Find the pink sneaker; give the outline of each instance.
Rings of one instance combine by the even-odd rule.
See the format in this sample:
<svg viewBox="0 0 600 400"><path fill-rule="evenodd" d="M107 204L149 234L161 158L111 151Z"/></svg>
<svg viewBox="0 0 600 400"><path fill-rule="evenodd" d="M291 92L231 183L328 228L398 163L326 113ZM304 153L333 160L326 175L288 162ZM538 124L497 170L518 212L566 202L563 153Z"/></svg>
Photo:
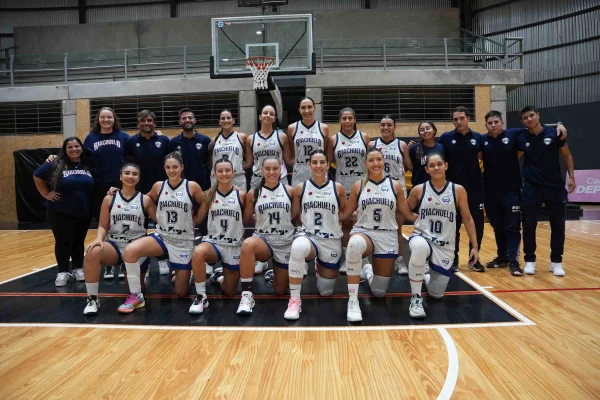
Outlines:
<svg viewBox="0 0 600 400"><path fill-rule="evenodd" d="M123 313L132 313L135 309L145 307L145 301L142 293L138 294L132 294L128 296L125 303L118 308L118 312Z"/></svg>
<svg viewBox="0 0 600 400"><path fill-rule="evenodd" d="M288 307L284 315L284 318L290 320L295 320L299 319L300 313L302 311L301 308L302 301L298 298L291 298L288 303Z"/></svg>

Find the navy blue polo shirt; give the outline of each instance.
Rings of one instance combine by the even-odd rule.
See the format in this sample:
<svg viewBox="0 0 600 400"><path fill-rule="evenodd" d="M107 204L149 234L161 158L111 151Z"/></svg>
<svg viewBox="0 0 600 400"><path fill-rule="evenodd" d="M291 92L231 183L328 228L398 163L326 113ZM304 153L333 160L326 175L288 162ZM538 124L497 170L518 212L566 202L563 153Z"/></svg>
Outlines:
<svg viewBox="0 0 600 400"><path fill-rule="evenodd" d="M163 181L167 179L164 167L164 158L169 152L169 138L166 136L158 136L155 131L152 136L148 139L140 133L129 138L126 142L125 150L128 161L135 163L141 168L141 174L137 189L144 194L148 193L151 189L153 184L158 181Z"/></svg>
<svg viewBox="0 0 600 400"><path fill-rule="evenodd" d="M503 194L520 190L522 186L521 172L519 164L518 150L518 146L517 142L518 136L525 133L526 129L522 128L512 128L514 129L504 130L497 138L493 138L489 133L484 134L482 138L482 156L484 168L483 174L485 193Z"/></svg>
<svg viewBox="0 0 600 400"><path fill-rule="evenodd" d="M129 135L122 131L113 131L112 133L106 134L90 132L85 139L84 144L84 150L88 152L93 177L96 182L101 183L111 183L120 181L120 169L126 162L125 149L125 145Z"/></svg>
<svg viewBox="0 0 600 400"><path fill-rule="evenodd" d="M195 132L193 138L185 138L183 133L171 139L169 146L169 151L180 151L184 162L184 176L189 180L194 181L200 185L203 190L208 190L210 187L210 182L208 160L208 150L211 139L208 136Z"/></svg>
<svg viewBox="0 0 600 400"><path fill-rule="evenodd" d="M479 189L482 185L482 176L479 164L479 158L478 154L481 150L482 134L470 130L464 135L454 130L452 131L443 133L438 142L444 149L445 158L448 165L447 176L448 180L468 188Z"/></svg>
<svg viewBox="0 0 600 400"><path fill-rule="evenodd" d="M536 135L528 131L518 137L518 146L519 150L524 152L524 160L522 172L524 180L529 183L540 186L559 188L564 188L564 182L561 174L559 149L566 144L566 140L561 140L557 135L556 129L548 126L544 126L542 132Z"/></svg>
<svg viewBox="0 0 600 400"><path fill-rule="evenodd" d="M94 187L94 180L90 171L80 164L73 164L69 163L67 169L63 171L54 190L60 194L60 199L55 202L46 200L44 204L46 208L59 213L80 218L90 218L91 208L91 200ZM52 191L51 182L54 168L57 160L43 164L34 172L34 176L45 181Z"/></svg>
<svg viewBox="0 0 600 400"><path fill-rule="evenodd" d="M436 142L433 147L429 147L423 144L422 147L423 151L423 155L420 157L418 153L419 146L422 144L417 143L410 146L409 151L409 155L412 162L413 169L412 173L411 182L413 187L417 185L422 184L429 180L430 178L429 174L425 171L426 160L426 156L431 153L435 151L444 154L444 147Z"/></svg>

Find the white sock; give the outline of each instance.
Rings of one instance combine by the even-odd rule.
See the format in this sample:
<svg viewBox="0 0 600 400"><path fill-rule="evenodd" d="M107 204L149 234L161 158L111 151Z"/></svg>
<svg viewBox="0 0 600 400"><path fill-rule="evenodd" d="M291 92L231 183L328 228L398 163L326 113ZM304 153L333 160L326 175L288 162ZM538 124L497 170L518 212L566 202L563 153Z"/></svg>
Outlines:
<svg viewBox="0 0 600 400"><path fill-rule="evenodd" d="M359 284L348 284L348 290L350 298L351 299L357 299L358 293Z"/></svg>
<svg viewBox="0 0 600 400"><path fill-rule="evenodd" d="M422 289L422 281L416 282L410 280L411 292L412 294L416 294L421 295Z"/></svg>
<svg viewBox="0 0 600 400"><path fill-rule="evenodd" d="M301 289L301 284L294 284L290 283L289 285L290 291L290 297L293 299L300 299Z"/></svg>
<svg viewBox="0 0 600 400"><path fill-rule="evenodd" d="M195 282L195 286L197 295L202 295L200 296L206 297L206 281L205 281L198 283L199 282Z"/></svg>
<svg viewBox="0 0 600 400"><path fill-rule="evenodd" d="M139 261L134 263L125 263L127 274L127 280L129 285L130 293L133 294L137 294L141 293L141 286L140 277L141 271Z"/></svg>
<svg viewBox="0 0 600 400"><path fill-rule="evenodd" d="M399 262L403 262L403 256L401 255L399 255L397 259L398 261Z"/></svg>
<svg viewBox="0 0 600 400"><path fill-rule="evenodd" d="M91 283L86 282L85 284L86 286L88 296L89 295L94 296L98 296L99 288L99 282L95 282Z"/></svg>

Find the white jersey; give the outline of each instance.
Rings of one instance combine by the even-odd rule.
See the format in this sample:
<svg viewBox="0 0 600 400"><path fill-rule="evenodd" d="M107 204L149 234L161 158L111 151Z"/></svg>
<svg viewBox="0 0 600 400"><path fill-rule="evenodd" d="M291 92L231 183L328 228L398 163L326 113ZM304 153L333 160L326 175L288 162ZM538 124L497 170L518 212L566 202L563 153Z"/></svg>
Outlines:
<svg viewBox="0 0 600 400"><path fill-rule="evenodd" d="M301 218L302 226L301 231L305 232L311 235L325 239L340 239L342 236L339 219L339 200L335 186L336 182L329 180L322 186L318 186L311 180L307 180L304 184L301 197Z"/></svg>
<svg viewBox="0 0 600 400"><path fill-rule="evenodd" d="M281 162L281 178L287 177L287 172L283 158L283 148L279 136L280 130L275 130L266 138L262 137L259 132L253 133L252 150L254 161L253 167L252 168L253 178L257 177L262 178L262 174L261 169L263 162L266 157L275 157Z"/></svg>
<svg viewBox="0 0 600 400"><path fill-rule="evenodd" d="M157 203L157 225L156 230L162 239L169 244L177 245L194 240L195 226L192 215L193 201L189 191L189 187L187 179L182 179L178 186L174 188L169 184L168 180L164 181L161 187Z"/></svg>
<svg viewBox="0 0 600 400"><path fill-rule="evenodd" d="M367 149L367 145L364 141L361 132L357 130L351 137L348 137L341 132L336 133L336 141L334 147L334 154L336 166L336 181L342 184L346 192L349 193L353 184L364 177L366 170L365 158Z"/></svg>
<svg viewBox="0 0 600 400"><path fill-rule="evenodd" d="M244 234L244 227L242 219L242 208L239 193L240 192L232 188L228 193L222 194L217 190L213 201L208 212L208 217L207 228L208 234L205 238L207 241L223 245L236 246L241 245Z"/></svg>
<svg viewBox="0 0 600 400"><path fill-rule="evenodd" d="M406 188L403 153L401 149L401 139L394 137L392 141L388 143L384 142L381 138L375 140L374 148L379 149L383 155L386 175L399 182L403 188Z"/></svg>
<svg viewBox="0 0 600 400"><path fill-rule="evenodd" d="M215 178L212 176L214 173L215 163L220 159L226 159L231 162L235 171L234 178L243 177L245 181L245 172L243 166L243 161L244 149L238 132L233 131L227 138L221 133L215 138L213 150L213 163L211 173L211 180Z"/></svg>
<svg viewBox="0 0 600 400"><path fill-rule="evenodd" d="M414 235L420 235L426 238L433 244L446 247L454 250L455 246L455 238L457 227L456 221L457 207L455 192L455 184L447 181L445 187L438 193L432 185L430 180L423 184L423 191L419 206L419 216L415 224Z"/></svg>
<svg viewBox="0 0 600 400"><path fill-rule="evenodd" d="M114 196L110 206L110 227L106 239L113 241L123 251L127 244L146 235L146 229L145 225L146 219L146 214L143 203L143 194L137 191L134 196L128 200L124 198L123 193L119 190Z"/></svg>
<svg viewBox="0 0 600 400"><path fill-rule="evenodd" d="M322 131L320 122L314 121L312 125L308 126L304 125L302 121L298 121L293 136L293 142L295 158L294 163L292 179L292 186L302 183L311 177L311 171L309 167L310 155L316 150L325 150L325 139Z"/></svg>
<svg viewBox="0 0 600 400"><path fill-rule="evenodd" d="M279 183L273 190L263 186L254 190L259 190L258 198L254 206L256 218L255 232L258 236L263 238L270 244L278 245L285 244L289 244L293 241L294 233L294 227L291 220L291 198L283 184Z"/></svg>
<svg viewBox="0 0 600 400"><path fill-rule="evenodd" d="M396 193L393 187L393 182L391 178L387 177L380 182L376 182L369 180L361 189L358 196L357 208L358 214L357 221L355 225L357 227L370 230L390 230L397 231L398 227L395 216L396 208Z"/></svg>

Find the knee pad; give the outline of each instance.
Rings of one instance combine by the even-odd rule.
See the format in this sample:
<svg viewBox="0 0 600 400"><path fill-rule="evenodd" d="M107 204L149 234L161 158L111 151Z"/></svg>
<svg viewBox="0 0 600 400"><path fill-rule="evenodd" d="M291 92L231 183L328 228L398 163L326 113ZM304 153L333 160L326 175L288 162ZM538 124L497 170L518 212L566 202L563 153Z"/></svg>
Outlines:
<svg viewBox="0 0 600 400"><path fill-rule="evenodd" d="M333 295L334 291L334 287L337 280L337 278L327 279L329 278L324 278L320 276L317 276L317 285L318 291L321 296L329 296Z"/></svg>
<svg viewBox="0 0 600 400"><path fill-rule="evenodd" d="M389 284L391 277L386 277L375 275L373 275L373 278L370 284L370 288L372 293L375 297L381 298L386 295Z"/></svg>
<svg viewBox="0 0 600 400"><path fill-rule="evenodd" d="M367 244L364 238L360 235L354 235L349 239L346 254L346 260L352 262L360 262L362 259L362 254L367 250Z"/></svg>
<svg viewBox="0 0 600 400"><path fill-rule="evenodd" d="M312 245L309 239L301 236L295 239L292 244L291 251L288 268L288 276L292 278L304 278L304 273L307 267L305 260L311 252Z"/></svg>
<svg viewBox="0 0 600 400"><path fill-rule="evenodd" d="M435 299L439 299L442 298L447 287L450 277L433 270L431 270L430 274L430 278L427 284L427 291L430 296Z"/></svg>
<svg viewBox="0 0 600 400"><path fill-rule="evenodd" d="M430 248L429 244L425 238L417 236L415 236L409 241L409 246L411 254L410 258L410 262L418 266L424 266L430 254Z"/></svg>

